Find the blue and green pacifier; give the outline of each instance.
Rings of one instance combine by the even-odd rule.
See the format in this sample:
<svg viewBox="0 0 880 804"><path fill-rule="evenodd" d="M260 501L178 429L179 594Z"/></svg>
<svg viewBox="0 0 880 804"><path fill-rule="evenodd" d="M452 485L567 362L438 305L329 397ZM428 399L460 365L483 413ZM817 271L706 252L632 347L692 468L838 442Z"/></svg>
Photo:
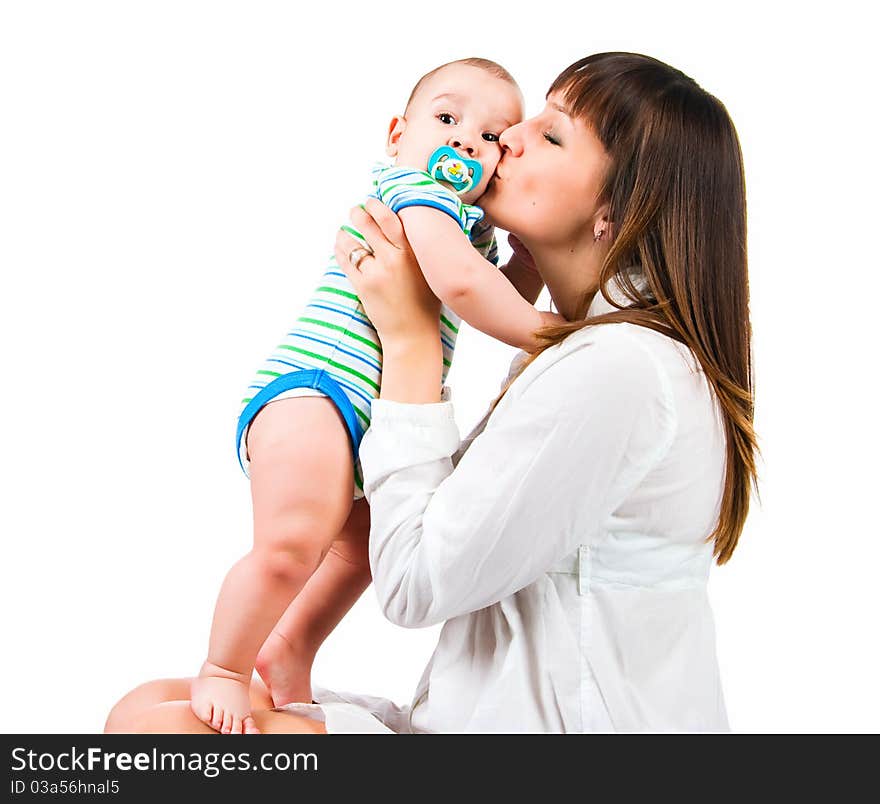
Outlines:
<svg viewBox="0 0 880 804"><path fill-rule="evenodd" d="M449 183L457 194L461 195L478 185L482 177L482 166L478 161L462 158L451 146L443 146L434 151L429 160L427 171L432 178Z"/></svg>

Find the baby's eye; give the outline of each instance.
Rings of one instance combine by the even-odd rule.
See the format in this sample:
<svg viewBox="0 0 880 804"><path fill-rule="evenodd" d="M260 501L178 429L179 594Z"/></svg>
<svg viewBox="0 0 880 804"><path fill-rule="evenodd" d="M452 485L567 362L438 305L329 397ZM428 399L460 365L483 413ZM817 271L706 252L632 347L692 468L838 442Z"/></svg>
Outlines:
<svg viewBox="0 0 880 804"><path fill-rule="evenodd" d="M485 132L482 136L484 140L491 142L499 142L499 135L494 133L489 132Z"/></svg>
<svg viewBox="0 0 880 804"><path fill-rule="evenodd" d="M455 125L456 123L454 116L448 113L438 113L437 118L443 123L449 125Z"/></svg>
<svg viewBox="0 0 880 804"><path fill-rule="evenodd" d="M549 142L554 145L560 145L560 142L548 131L543 132L543 137Z"/></svg>

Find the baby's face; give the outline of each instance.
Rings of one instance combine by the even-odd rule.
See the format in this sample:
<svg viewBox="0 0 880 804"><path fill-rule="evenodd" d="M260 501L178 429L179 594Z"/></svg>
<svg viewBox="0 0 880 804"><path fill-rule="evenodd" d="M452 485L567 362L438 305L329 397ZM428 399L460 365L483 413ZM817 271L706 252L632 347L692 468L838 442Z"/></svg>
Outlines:
<svg viewBox="0 0 880 804"><path fill-rule="evenodd" d="M466 203L473 203L484 191L494 172L502 152L498 137L507 128L523 120L523 100L518 88L480 68L462 64L451 64L430 78L420 87L405 116L392 119L387 146L387 155L395 157L395 165L427 170L430 155L441 146L453 147L462 157L480 162L483 172L480 183L459 197Z"/></svg>

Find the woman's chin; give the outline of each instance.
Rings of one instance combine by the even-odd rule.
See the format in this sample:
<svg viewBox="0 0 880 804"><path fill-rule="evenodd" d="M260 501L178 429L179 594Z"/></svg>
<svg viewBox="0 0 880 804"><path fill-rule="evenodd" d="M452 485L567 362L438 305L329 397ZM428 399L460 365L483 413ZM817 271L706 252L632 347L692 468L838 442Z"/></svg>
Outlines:
<svg viewBox="0 0 880 804"><path fill-rule="evenodd" d="M505 229L499 218L499 212L503 215L502 205L497 203L496 194L493 189L494 183L490 182L482 196L478 199L477 203L485 213L485 217L493 224Z"/></svg>
<svg viewBox="0 0 880 804"><path fill-rule="evenodd" d="M503 215L503 212L496 211L496 209L487 207L481 205L481 207L484 211L486 220L493 225L507 232L513 231L511 228L512 223Z"/></svg>

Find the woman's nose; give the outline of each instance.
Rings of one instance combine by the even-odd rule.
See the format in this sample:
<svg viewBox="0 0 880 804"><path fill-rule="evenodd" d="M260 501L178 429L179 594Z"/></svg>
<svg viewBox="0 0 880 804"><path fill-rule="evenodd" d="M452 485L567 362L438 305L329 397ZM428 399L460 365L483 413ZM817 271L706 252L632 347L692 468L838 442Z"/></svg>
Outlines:
<svg viewBox="0 0 880 804"><path fill-rule="evenodd" d="M514 156L520 156L523 150L522 141L522 122L509 127L503 131L499 137L499 142L504 153Z"/></svg>

